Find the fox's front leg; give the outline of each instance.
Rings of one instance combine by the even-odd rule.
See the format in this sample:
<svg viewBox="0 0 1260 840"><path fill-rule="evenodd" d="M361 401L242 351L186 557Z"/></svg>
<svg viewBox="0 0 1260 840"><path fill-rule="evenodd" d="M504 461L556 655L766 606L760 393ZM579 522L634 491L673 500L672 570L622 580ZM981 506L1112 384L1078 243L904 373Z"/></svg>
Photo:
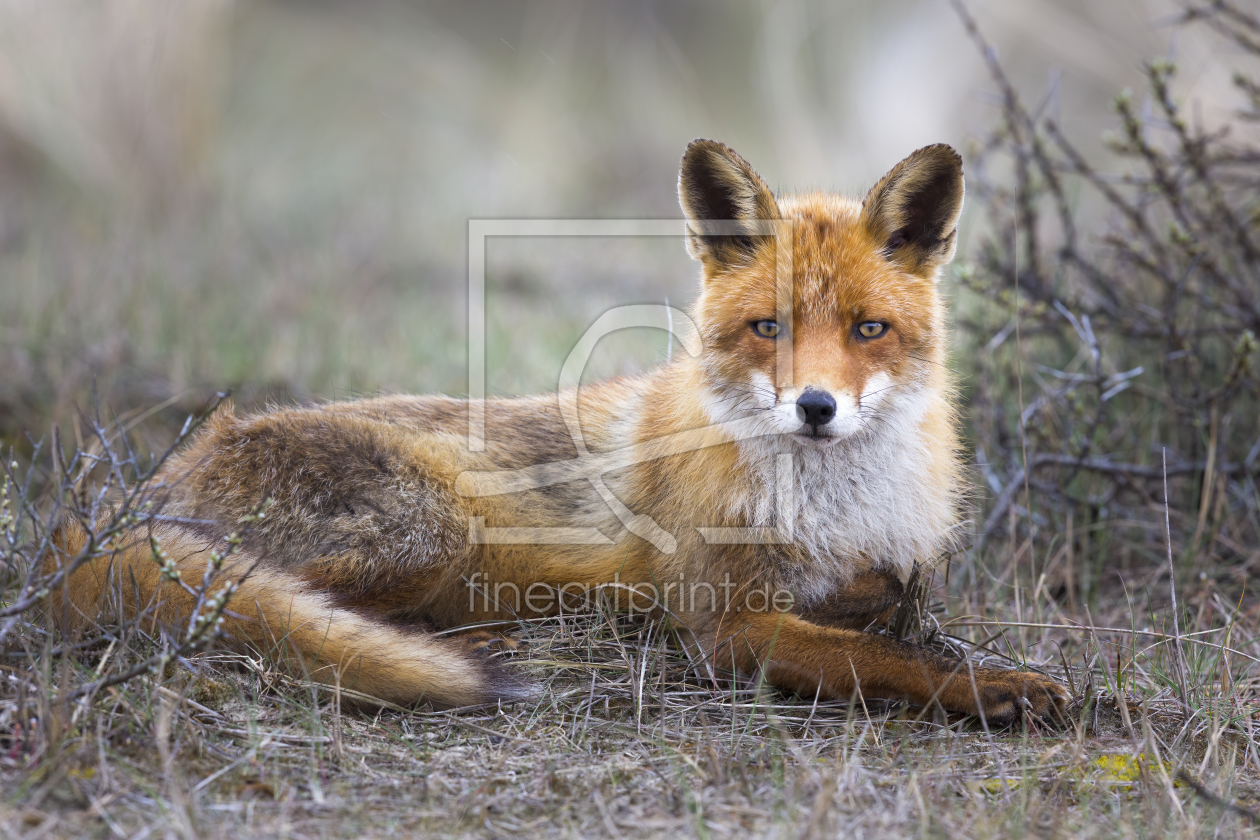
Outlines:
<svg viewBox="0 0 1260 840"><path fill-rule="evenodd" d="M882 571L871 571L856 577L847 585L831 593L820 601L800 608L799 612L808 622L829 627L863 630L875 624L881 624L891 618L905 594L905 587L896 575Z"/></svg>
<svg viewBox="0 0 1260 840"><path fill-rule="evenodd" d="M1003 725L1015 722L1023 708L1042 718L1059 712L1067 698L1065 688L1053 680L1037 673L970 667L965 663L953 662L928 649L887 637L853 630L815 625L792 613L746 612L725 616L722 629L710 636L716 662L750 674L760 667L772 685L810 697L817 692L826 699L848 699L858 691L868 697L903 698L923 707L937 702L947 710L983 715L990 724Z"/></svg>

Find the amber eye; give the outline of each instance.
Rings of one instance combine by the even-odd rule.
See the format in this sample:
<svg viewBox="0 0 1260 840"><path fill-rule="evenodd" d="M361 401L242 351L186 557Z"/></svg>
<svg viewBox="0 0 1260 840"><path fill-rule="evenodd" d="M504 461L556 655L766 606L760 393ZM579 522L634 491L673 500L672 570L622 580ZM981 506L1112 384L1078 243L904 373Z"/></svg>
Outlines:
<svg viewBox="0 0 1260 840"><path fill-rule="evenodd" d="M778 323L772 320L762 320L753 322L751 325L756 334L762 337L769 338L775 338L779 335L780 329Z"/></svg>
<svg viewBox="0 0 1260 840"><path fill-rule="evenodd" d="M859 337L866 339L871 339L879 337L886 332L888 325L880 322L872 321L857 324L856 331Z"/></svg>

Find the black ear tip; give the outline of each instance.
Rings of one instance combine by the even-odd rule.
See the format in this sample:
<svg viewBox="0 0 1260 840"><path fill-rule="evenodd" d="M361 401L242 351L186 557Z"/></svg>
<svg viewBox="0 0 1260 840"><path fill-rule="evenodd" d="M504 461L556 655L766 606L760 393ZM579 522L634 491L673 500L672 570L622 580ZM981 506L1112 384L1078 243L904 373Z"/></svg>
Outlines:
<svg viewBox="0 0 1260 840"><path fill-rule="evenodd" d="M723 144L713 140L704 138L697 138L689 142L682 157L683 165L717 154L729 155L730 149Z"/></svg>
<svg viewBox="0 0 1260 840"><path fill-rule="evenodd" d="M929 160L939 167L957 169L960 173L963 168L963 160L960 154L949 144L941 143L923 147L912 153L908 159Z"/></svg>

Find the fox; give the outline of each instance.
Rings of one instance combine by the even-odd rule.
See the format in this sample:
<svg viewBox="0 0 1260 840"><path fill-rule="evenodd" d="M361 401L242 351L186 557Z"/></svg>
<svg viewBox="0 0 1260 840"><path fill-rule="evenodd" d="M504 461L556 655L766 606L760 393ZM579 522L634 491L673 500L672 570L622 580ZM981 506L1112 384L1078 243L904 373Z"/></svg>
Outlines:
<svg viewBox="0 0 1260 840"><path fill-rule="evenodd" d="M1068 697L1063 685L1042 673L974 666L871 629L893 616L915 567L932 562L957 542L965 494L955 390L946 362L947 330L939 276L955 252L964 191L962 158L947 144L922 147L893 167L861 200L820 192L777 197L741 155L720 142L697 138L682 156L678 186L687 251L700 265L699 291L693 307L694 349L651 370L545 395L476 400L400 395L271 409L247 416L219 409L156 474L153 512L140 529L67 575L51 611L66 632L120 614L185 626L199 605L155 558L156 548L186 579L205 572L210 555L264 499L270 506L223 562L235 589L223 618L222 639L241 650L283 647L308 679L387 703L447 707L530 700L537 686L494 653L511 637L494 629L562 611L565 595L610 594L664 617L711 668L763 680L786 692L829 700L882 697L981 717L995 725L1059 715ZM46 567L59 568L88 546L91 524L65 520L56 530Z"/></svg>

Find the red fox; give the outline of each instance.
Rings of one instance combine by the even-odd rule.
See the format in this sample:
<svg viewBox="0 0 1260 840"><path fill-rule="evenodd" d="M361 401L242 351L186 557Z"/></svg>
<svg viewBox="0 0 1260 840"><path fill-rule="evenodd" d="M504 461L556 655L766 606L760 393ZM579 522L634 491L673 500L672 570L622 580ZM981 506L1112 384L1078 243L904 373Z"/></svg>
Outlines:
<svg viewBox="0 0 1260 840"><path fill-rule="evenodd" d="M245 418L221 411L160 471L159 517L134 539L74 572L54 610L66 628L122 611L152 610L158 621L187 622L195 604L185 588L164 581L149 535L185 575L200 574L228 531L265 498L271 506L228 563L240 580L224 630L230 645L265 647L281 642L297 654L309 677L397 704L461 705L531 697L531 683L485 653L485 634L453 635L436 631L553 614L565 596L601 590L645 598L712 662L813 698L889 697L984 716L994 724L1057 713L1067 697L1062 685L1038 673L970 667L865 628L892 615L914 565L937 557L954 538L960 498L959 447L938 275L953 255L964 189L961 158L946 144L921 148L891 169L860 202L823 193L777 198L743 158L721 143L697 139L685 149L678 183L688 249L703 269L694 315L699 351L646 372L551 395L472 402L437 396L400 396L272 410ZM66 522L57 533L50 565L74 556L88 540L82 526ZM485 413L482 446L467 433L473 410Z"/></svg>

